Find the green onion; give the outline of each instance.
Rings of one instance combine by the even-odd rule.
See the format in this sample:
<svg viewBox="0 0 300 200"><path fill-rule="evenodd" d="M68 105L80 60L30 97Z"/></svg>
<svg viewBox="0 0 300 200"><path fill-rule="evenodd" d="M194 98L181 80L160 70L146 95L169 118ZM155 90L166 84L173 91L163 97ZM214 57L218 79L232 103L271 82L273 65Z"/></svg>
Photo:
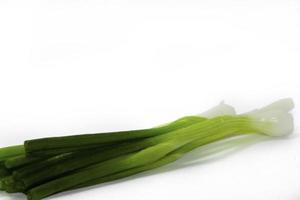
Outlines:
<svg viewBox="0 0 300 200"><path fill-rule="evenodd" d="M236 133L252 133L257 129L251 126L251 120L245 117L233 117L228 116L224 117L219 117L185 128L183 128L165 135L160 136L152 139L159 144L149 147L141 151L112 159L89 167L72 174L61 177L54 180L33 188L28 192L32 199L37 199L45 197L58 192L66 190L75 186L91 180L116 173L125 170L150 164L153 162L157 161L173 151L188 143L198 139L208 137L215 134L220 135L224 138Z"/></svg>
<svg viewBox="0 0 300 200"><path fill-rule="evenodd" d="M14 145L16 146L12 146L1 148L0 149L0 161L6 160L6 159L17 156L22 155L26 154L25 153L25 150L23 145Z"/></svg>
<svg viewBox="0 0 300 200"><path fill-rule="evenodd" d="M220 134L221 135L217 135L199 139L189 143L170 153L165 156L157 161L150 164L139 167L134 168L110 175L98 178L96 178L78 185L70 189L75 189L79 188L86 187L102 183L117 180L123 178L156 168L169 164L177 160L182 157L187 153L201 146L227 138L224 135ZM227 137L231 137L236 135L237 134L233 134L231 135L227 135Z"/></svg>
<svg viewBox="0 0 300 200"><path fill-rule="evenodd" d="M18 155L20 156L13 157L5 160L5 166L10 169L14 169L22 167L28 164L33 163L39 161L43 160L41 159L43 158L33 157L28 157L24 155Z"/></svg>
<svg viewBox="0 0 300 200"><path fill-rule="evenodd" d="M124 131L107 133L78 135L59 137L45 138L25 141L24 145L25 145L27 155L28 154L35 154L37 151L39 155L50 150L55 151L56 149L59 153L63 153L67 151L62 151L65 149L69 152L75 149L82 148L88 148L92 146L100 147L104 145L111 144L117 142L121 142L133 140L137 139L141 139L158 135L175 130L182 127L188 126L197 122L201 122L205 118L194 116L187 116L164 126L154 128L138 130Z"/></svg>
<svg viewBox="0 0 300 200"><path fill-rule="evenodd" d="M35 139L25 141L23 145L7 147L0 149L0 189L9 193L22 192L27 195L28 200L38 200L60 192L89 186L115 180L160 167L172 163L194 149L201 146L231 137L253 134L261 134L269 136L285 136L293 132L293 119L289 112L293 107L293 102L289 99L283 99L268 106L240 115L236 115L232 107L222 103L216 107L198 116L187 116L162 126L146 129L105 133L78 135Z"/></svg>

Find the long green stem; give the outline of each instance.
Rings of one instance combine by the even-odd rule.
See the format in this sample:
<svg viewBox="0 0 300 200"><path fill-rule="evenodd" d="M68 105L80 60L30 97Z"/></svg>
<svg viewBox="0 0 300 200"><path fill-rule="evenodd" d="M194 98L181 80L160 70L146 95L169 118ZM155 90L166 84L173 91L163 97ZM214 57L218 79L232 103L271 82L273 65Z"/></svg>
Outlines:
<svg viewBox="0 0 300 200"><path fill-rule="evenodd" d="M77 157L78 156L83 155L87 152L78 152L74 153L69 153L57 155L41 161L36 163L33 163L29 165L23 167L19 169L14 170L13 173L13 177L18 180L19 179L23 177L30 176L34 174L47 169L52 166L71 158Z"/></svg>
<svg viewBox="0 0 300 200"><path fill-rule="evenodd" d="M6 160L6 159L17 156L22 155L26 154L25 153L25 150L23 145L14 145L16 146L12 146L1 148L0 149L0 161Z"/></svg>
<svg viewBox="0 0 300 200"><path fill-rule="evenodd" d="M25 188L21 190L20 187L24 184L18 184L13 181L21 178L28 177L29 180L24 182L30 184L25 184L26 188L33 184L52 178L56 176L88 165L97 162L113 158L120 155L138 150L150 145L151 143L146 145L143 143L137 143L143 145L137 145L133 142L138 139L133 139L129 141L133 144L122 144L118 146L119 143L107 144L99 148L95 145L72 147L66 147L50 149L46 149L40 153L39 151L34 151L29 154L31 155L46 156L50 157L49 159L24 156L13 157L6 160L7 167L12 168L21 168L13 170L13 177L7 179L2 181L2 184L6 184L7 191L15 192L18 191L23 191ZM192 124L207 120L205 118L196 116L187 116L189 117L184 117L169 124L156 128L152 129L154 135L159 135L169 131L188 126ZM60 167L65 163L70 163L65 167ZM99 154L102 147L103 153ZM14 188L14 185L18 185L18 188ZM72 153L62 153L70 151ZM88 152L88 154L84 154L84 152ZM143 132L140 133L145 136ZM136 134L136 131L132 132ZM60 154L57 156L53 155ZM93 155L98 153L98 155Z"/></svg>
<svg viewBox="0 0 300 200"><path fill-rule="evenodd" d="M39 161L43 160L42 158L34 157L28 157L24 155L18 155L20 156L13 157L6 160L5 161L5 166L10 169L14 169L18 168L23 167L26 165L38 162Z"/></svg>
<svg viewBox="0 0 300 200"><path fill-rule="evenodd" d="M70 157L69 155L67 158L57 162L53 165L49 165L45 168L35 172L30 169L25 171L21 169L21 172L15 171L13 175L18 180L22 180L24 186L23 190L37 184L42 183L45 181L50 180L62 174L93 164L117 157L122 155L140 150L150 145L149 143L141 142L134 142L136 143L131 143L117 147L116 148L98 152L92 151L88 152L85 154L78 156Z"/></svg>
<svg viewBox="0 0 300 200"><path fill-rule="evenodd" d="M56 162L53 164L47 164L47 167L38 169L40 170L36 170L32 171L33 167L31 167L25 170L23 169L14 171L13 175L16 180L20 180L24 183L24 187L21 191L25 190L25 189L37 184L42 183L48 180L50 180L62 174L73 171L77 169L81 168L110 159L123 155L141 150L155 144L149 139L145 139L136 142L126 143L120 145L115 147L115 148L104 151L88 151L79 155L69 156L65 159L61 159L61 161ZM37 166L34 167L36 169Z"/></svg>
<svg viewBox="0 0 300 200"><path fill-rule="evenodd" d="M125 143L115 147L115 148L102 151L98 151L89 152L85 155L81 156L75 156L69 159L64 159L63 161L47 167L47 168L36 171L34 173L22 172L14 172L14 179L20 180L24 183L24 187L21 191L31 187L32 186L39 184L57 177L61 175L84 167L123 155L137 151L153 145L157 144L156 138L162 140L161 136L163 135L158 135L160 136L152 137L147 139L139 140L136 142ZM166 137L170 133L165 133Z"/></svg>
<svg viewBox="0 0 300 200"><path fill-rule="evenodd" d="M123 142L132 140L145 138L163 134L177 129L183 127L205 120L206 119L201 117L195 116L189 116L177 120L169 124L159 127L154 128L137 130L125 131L106 133L89 134L58 137L45 138L25 141L24 146L25 144L26 153L31 154L37 153L41 154L50 150L58 150L60 154L64 152L61 151L65 148L69 151L69 149L84 148L85 146L89 147L92 145L99 147L108 143L120 142L121 141Z"/></svg>
<svg viewBox="0 0 300 200"><path fill-rule="evenodd" d="M14 170L13 174L13 178L8 178L2 183L6 185L7 190L16 192L17 191L23 191L27 188L38 183L41 183L52 178L70 171L87 166L91 164L116 157L121 155L139 150L154 144L150 141L146 142L141 140L137 140L136 142L133 142L117 145L116 144L114 148L111 146L105 150L100 148L100 150L95 149L91 149L78 153L64 154L57 156L35 163L24 167L20 169ZM198 123L207 119L199 117L184 117L174 123L172 127L174 127L175 123L177 127L181 129L180 124L186 126L194 123ZM25 183L23 184L19 184L13 180L21 180ZM19 188L14 188L16 186Z"/></svg>
<svg viewBox="0 0 300 200"><path fill-rule="evenodd" d="M119 172L119 173L114 174L98 178L88 181L82 184L76 186L70 189L76 189L90 186L107 182L116 180L134 175L139 173L157 168L171 163L179 159L185 155L187 153L201 146L224 139L226 137L231 137L236 135L238 134L226 135L222 134L218 134L206 138L202 138L195 141L191 142L172 152L166 155L166 156L159 160L153 163L139 167L134 168Z"/></svg>
<svg viewBox="0 0 300 200"><path fill-rule="evenodd" d="M246 133L254 132L254 128L250 126L248 117L233 117L227 116L216 118L192 125L191 126L174 131L161 136L154 137L149 139L157 145L145 149L139 152L115 158L78 171L78 172L62 177L38 186L30 190L29 193L28 198L34 200L71 188L91 180L133 168L145 165L156 161L162 158L169 153L182 146L194 140L209 136L215 133L224 135L225 136L241 132Z"/></svg>
<svg viewBox="0 0 300 200"><path fill-rule="evenodd" d="M73 156L68 156L64 158L59 157L59 161L53 164L52 158L50 164L46 161L39 163L33 165L35 166L29 166L19 170L16 170L13 175L15 179L22 179L24 183L25 188L24 189L37 184L54 178L62 174L96 163L109 159L122 155L133 152L137 151L150 146L154 144L150 138L148 139L138 140L134 142L119 144L121 145L116 145L112 148L101 150L90 150L86 153L76 154ZM201 122L206 120L205 118L195 117L186 117L176 121L176 127L181 128L179 125L180 124L185 126ZM173 128L175 127L173 122ZM45 169L45 164L47 166ZM185 121L185 123L181 122Z"/></svg>

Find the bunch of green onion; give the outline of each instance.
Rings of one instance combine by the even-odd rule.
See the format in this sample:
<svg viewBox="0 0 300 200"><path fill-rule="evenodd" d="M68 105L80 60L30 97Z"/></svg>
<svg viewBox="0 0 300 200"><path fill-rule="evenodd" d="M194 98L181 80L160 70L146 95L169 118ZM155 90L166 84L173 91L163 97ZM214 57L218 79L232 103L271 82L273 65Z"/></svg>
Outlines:
<svg viewBox="0 0 300 200"><path fill-rule="evenodd" d="M222 103L202 114L193 116L187 116L161 126L146 129L105 133L90 134L44 138L25 141L23 145L0 148L0 189L9 193L15 193L20 192L26 194L28 200L38 200L60 192L89 186L119 179L169 164L177 160L187 153L198 147L221 140L236 136L254 134L261 134L269 136L284 136L290 134L293 130L293 119L289 112L293 107L292 99L283 99L267 106L244 114L236 115L233 107Z"/></svg>

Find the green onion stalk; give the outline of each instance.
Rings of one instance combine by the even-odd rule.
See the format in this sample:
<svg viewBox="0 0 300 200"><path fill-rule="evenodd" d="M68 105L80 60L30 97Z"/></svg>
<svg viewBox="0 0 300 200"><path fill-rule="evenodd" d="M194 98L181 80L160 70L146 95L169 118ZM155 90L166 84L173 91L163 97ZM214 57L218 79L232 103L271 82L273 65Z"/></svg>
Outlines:
<svg viewBox="0 0 300 200"><path fill-rule="evenodd" d="M28 200L38 200L57 193L120 179L172 163L194 149L204 145L235 136L254 134L259 134L276 137L289 135L293 130L293 118L289 112L293 107L292 99L283 99L267 106L244 114L236 115L233 107L223 103L200 115L183 117L173 122L155 128L107 133L91 134L46 138L25 141L24 145L4 148L0 150L0 172L1 180L0 188L8 192L22 192L26 194Z"/></svg>

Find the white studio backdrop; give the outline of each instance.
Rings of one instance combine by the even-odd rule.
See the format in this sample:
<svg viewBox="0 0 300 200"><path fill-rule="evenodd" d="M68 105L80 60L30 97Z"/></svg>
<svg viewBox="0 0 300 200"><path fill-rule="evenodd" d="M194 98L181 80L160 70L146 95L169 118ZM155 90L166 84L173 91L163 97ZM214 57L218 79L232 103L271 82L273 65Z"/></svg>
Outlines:
<svg viewBox="0 0 300 200"><path fill-rule="evenodd" d="M235 106L239 113L263 106L281 98L290 97L294 99L296 107L293 113L295 118L295 128L294 135L286 139L256 143L224 156L202 160L190 166L162 173L159 171L133 179L54 196L48 199L120 200L186 199L193 200L300 200L300 143L299 128L300 86L300 2L295 0L257 1L259 0L204 1L180 0L174 1L162 0L142 1L77 0L31 1L1 0L0 8L0 146L6 146L20 143L26 139L67 134L122 130L149 127L164 123L185 115L200 113L222 101ZM0 200L25 199L22 195L9 196L1 191ZM196 156L197 152L187 156Z"/></svg>

